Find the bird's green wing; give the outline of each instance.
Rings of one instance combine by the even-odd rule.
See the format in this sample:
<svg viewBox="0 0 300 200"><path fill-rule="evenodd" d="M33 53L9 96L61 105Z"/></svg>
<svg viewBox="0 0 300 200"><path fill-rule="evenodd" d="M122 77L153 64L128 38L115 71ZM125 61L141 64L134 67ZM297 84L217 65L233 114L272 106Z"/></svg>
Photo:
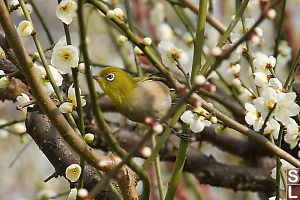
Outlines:
<svg viewBox="0 0 300 200"><path fill-rule="evenodd" d="M142 77L133 77L133 80L136 82L141 82L149 80L151 78L144 76L140 76Z"/></svg>

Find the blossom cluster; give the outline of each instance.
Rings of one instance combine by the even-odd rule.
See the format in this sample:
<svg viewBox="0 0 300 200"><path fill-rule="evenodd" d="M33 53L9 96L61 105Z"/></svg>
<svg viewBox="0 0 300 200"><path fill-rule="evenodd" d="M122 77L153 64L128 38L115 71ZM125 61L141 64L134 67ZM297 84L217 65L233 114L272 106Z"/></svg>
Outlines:
<svg viewBox="0 0 300 200"><path fill-rule="evenodd" d="M54 93L53 83L54 84L59 87L62 85L63 79L62 75L66 74L70 72L72 68L78 68L79 71L82 71L84 67L81 63L79 68L79 55L77 46L67 44L66 38L65 36L60 38L53 48L53 52L50 61L52 65L42 66L35 63L34 67L46 91L50 95ZM74 17L76 16L77 4L74 0L64 0L59 3L56 12L57 17L64 23L68 25L72 22ZM64 113L68 113L73 111L77 106L75 90L72 84L68 90L67 102L60 104L59 110ZM24 20L19 23L17 30L20 36L25 37L33 36L34 32L34 28L31 21ZM22 94L16 98L20 105L28 103L30 99L26 94L22 93ZM8 77L4 76L0 79L0 88L5 88L9 86L10 81ZM83 107L87 103L81 95L81 103ZM21 109L26 113L27 109L25 105L25 107ZM12 5L16 5L18 1L12 3L11 1ZM1 69L0 75L5 75Z"/></svg>
<svg viewBox="0 0 300 200"><path fill-rule="evenodd" d="M256 98L250 103L245 103L246 113L245 120L248 124L252 126L255 131L259 131L263 128L264 134L270 134L277 140L281 125L283 126L285 131L284 139L289 145L292 150L298 143L299 139L299 130L297 122L292 118L297 115L298 115L300 110L299 105L295 103L296 97L296 92L287 92L283 87L281 82L276 78L272 78L270 71L275 67L276 63L276 59L272 56L269 57L263 54L259 54L255 60L254 59L254 64L256 69L255 76L255 83L261 90L260 96Z"/></svg>

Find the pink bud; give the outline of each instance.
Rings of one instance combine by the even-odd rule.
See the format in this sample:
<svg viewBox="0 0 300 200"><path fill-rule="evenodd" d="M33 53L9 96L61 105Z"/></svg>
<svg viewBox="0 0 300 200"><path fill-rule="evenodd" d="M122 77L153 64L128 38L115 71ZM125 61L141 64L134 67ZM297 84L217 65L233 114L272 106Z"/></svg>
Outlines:
<svg viewBox="0 0 300 200"><path fill-rule="evenodd" d="M105 159L101 160L98 164L98 165L101 171L107 172L109 169L109 164L107 160Z"/></svg>
<svg viewBox="0 0 300 200"><path fill-rule="evenodd" d="M262 10L264 10L267 4L268 4L268 0L260 0L260 5Z"/></svg>
<svg viewBox="0 0 300 200"><path fill-rule="evenodd" d="M146 117L145 120L144 120L146 125L153 126L154 122L153 118L149 116L150 117Z"/></svg>
<svg viewBox="0 0 300 200"><path fill-rule="evenodd" d="M189 98L188 102L190 105L196 108L199 107L199 102L200 104L198 97L197 97L194 95L193 95Z"/></svg>
<svg viewBox="0 0 300 200"><path fill-rule="evenodd" d="M186 86L180 85L182 86L180 86L176 88L176 92L178 95L178 96L182 97L183 96L187 93L187 89Z"/></svg>
<svg viewBox="0 0 300 200"><path fill-rule="evenodd" d="M204 89L210 92L214 93L216 90L216 86L214 84L208 83L210 84L206 84L204 87Z"/></svg>

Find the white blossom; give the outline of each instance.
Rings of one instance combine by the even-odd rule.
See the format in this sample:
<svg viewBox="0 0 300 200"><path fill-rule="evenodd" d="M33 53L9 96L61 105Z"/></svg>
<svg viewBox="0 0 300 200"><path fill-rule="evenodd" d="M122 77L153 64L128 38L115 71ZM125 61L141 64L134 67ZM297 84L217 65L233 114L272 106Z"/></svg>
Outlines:
<svg viewBox="0 0 300 200"><path fill-rule="evenodd" d="M243 102L246 103L252 101L252 100L254 96L253 97L253 92L251 88L249 90L245 88L242 88L242 89L239 95L239 99Z"/></svg>
<svg viewBox="0 0 300 200"><path fill-rule="evenodd" d="M269 56L269 57L264 54L260 53L258 53L256 57L253 61L253 63L256 69L256 72L262 72L266 74L269 74L269 70L270 68L274 68L276 64L276 58L272 57L274 56Z"/></svg>
<svg viewBox="0 0 300 200"><path fill-rule="evenodd" d="M37 73L39 76L40 77L45 89L49 95L55 92L51 84L45 69L43 66L41 66L34 64L35 68L37 71ZM62 84L63 78L59 72L58 73L57 69L50 65L48 65L51 73L57 86L61 86Z"/></svg>
<svg viewBox="0 0 300 200"><path fill-rule="evenodd" d="M71 68L75 68L78 66L79 58L78 54L78 50L75 46L71 45L65 45L65 39L64 37L60 39L60 40L55 46L53 50L53 53L51 59L51 63L60 73L65 74L71 71Z"/></svg>
<svg viewBox="0 0 300 200"><path fill-rule="evenodd" d="M280 130L280 124L273 118L267 122L266 125L265 129L264 130L264 134L272 135L276 141L278 139L278 135Z"/></svg>
<svg viewBox="0 0 300 200"><path fill-rule="evenodd" d="M286 126L287 132L284 136L284 141L288 143L289 144L291 149L293 149L297 145L300 138L299 129L299 127L295 120L291 118L289 118L288 124Z"/></svg>
<svg viewBox="0 0 300 200"><path fill-rule="evenodd" d="M267 87L268 81L268 79L267 74L266 74L262 72L256 72L254 73L253 73L255 77L255 85L259 86L259 87L263 88Z"/></svg>
<svg viewBox="0 0 300 200"><path fill-rule="evenodd" d="M31 36L32 33L33 35L34 29L32 25L31 22L27 21L28 20L24 20L20 22L18 26L17 30L20 36L25 37Z"/></svg>
<svg viewBox="0 0 300 200"><path fill-rule="evenodd" d="M77 189L76 188L72 188L70 191L69 195L68 196L67 200L76 200L77 196Z"/></svg>
<svg viewBox="0 0 300 200"><path fill-rule="evenodd" d="M19 104L19 105L27 103L31 100L30 99L25 93L21 93L21 96L18 96L16 99ZM27 107L25 107L21 110L25 113L27 112Z"/></svg>
<svg viewBox="0 0 300 200"><path fill-rule="evenodd" d="M77 3L71 0L62 0L59 4L56 11L56 16L64 23L69 25L72 21L73 19L76 15L77 5Z"/></svg>
<svg viewBox="0 0 300 200"><path fill-rule="evenodd" d="M32 12L33 8L31 4L29 3L27 3L26 6L27 11L30 13ZM23 16L24 14L24 13L21 7L20 6L17 10L16 9L17 13L19 16Z"/></svg>
<svg viewBox="0 0 300 200"><path fill-rule="evenodd" d="M63 113L71 113L73 111L73 107L74 107L72 103L68 102L65 102L59 106L59 111Z"/></svg>
<svg viewBox="0 0 300 200"><path fill-rule="evenodd" d="M211 122L205 119L205 117L200 115L196 113L191 112L193 111L187 110L189 111L186 111L182 114L181 119L184 123L189 124L192 131L196 133L202 132L205 126L209 127L211 124Z"/></svg>
<svg viewBox="0 0 300 200"><path fill-rule="evenodd" d="M253 104L247 103L246 102L245 107L246 111L245 120L247 124L252 125L253 125L253 129L256 131L259 131L262 126L264 121L263 120L261 116L259 111L257 110Z"/></svg>
<svg viewBox="0 0 300 200"><path fill-rule="evenodd" d="M19 2L18 0L12 0L8 1L9 3L9 5L14 6L15 6L20 3ZM18 7L16 11L19 16L23 16L24 15L23 11L21 7ZM33 9L31 5L32 4L27 3L26 5L26 9L27 9L29 13L31 13Z"/></svg>
<svg viewBox="0 0 300 200"><path fill-rule="evenodd" d="M62 36L59 40L55 45L53 49L54 52L56 48L60 47L67 46L67 43L66 36Z"/></svg>
<svg viewBox="0 0 300 200"><path fill-rule="evenodd" d="M278 93L282 91L283 87L282 88L282 83L276 78L271 78L269 81L269 82L268 86L272 88Z"/></svg>
<svg viewBox="0 0 300 200"><path fill-rule="evenodd" d="M180 63L181 58L182 50L175 47L175 45L170 41L164 40L159 43L158 48L161 53L163 62L166 67L176 67L177 62L176 64L175 57Z"/></svg>
<svg viewBox="0 0 300 200"><path fill-rule="evenodd" d="M75 107L76 109L77 104L76 97L75 89L72 84L69 88L68 91L68 98L67 102L64 103L59 106L59 110L63 113L68 113L72 112ZM82 95L81 98L81 103L82 107L86 105L86 101L83 97ZM81 90L79 88L79 90L81 94Z"/></svg>
<svg viewBox="0 0 300 200"><path fill-rule="evenodd" d="M81 174L81 167L77 164L71 164L71 165L67 167L65 172L66 176L66 178L72 182L76 182L79 178Z"/></svg>
<svg viewBox="0 0 300 200"><path fill-rule="evenodd" d="M268 114L269 110L272 109L277 101L277 94L275 90L269 87L265 87L262 92L260 97L259 97L254 100L253 101L254 106L259 110L263 119L265 119ZM271 117L274 115L272 112Z"/></svg>
<svg viewBox="0 0 300 200"><path fill-rule="evenodd" d="M285 126L288 122L290 117L295 116L299 113L299 105L294 102L296 98L296 94L295 92L292 92L288 93L281 93L277 94L278 96L277 104L274 112L275 114L275 118L279 121L283 123Z"/></svg>

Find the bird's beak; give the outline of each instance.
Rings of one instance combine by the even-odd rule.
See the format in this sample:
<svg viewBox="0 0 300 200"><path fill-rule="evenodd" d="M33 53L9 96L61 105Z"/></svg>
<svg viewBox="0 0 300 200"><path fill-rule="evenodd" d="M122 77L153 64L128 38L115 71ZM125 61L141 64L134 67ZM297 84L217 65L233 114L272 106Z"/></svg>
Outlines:
<svg viewBox="0 0 300 200"><path fill-rule="evenodd" d="M96 80L98 80L100 77L97 75L92 75L92 78Z"/></svg>

